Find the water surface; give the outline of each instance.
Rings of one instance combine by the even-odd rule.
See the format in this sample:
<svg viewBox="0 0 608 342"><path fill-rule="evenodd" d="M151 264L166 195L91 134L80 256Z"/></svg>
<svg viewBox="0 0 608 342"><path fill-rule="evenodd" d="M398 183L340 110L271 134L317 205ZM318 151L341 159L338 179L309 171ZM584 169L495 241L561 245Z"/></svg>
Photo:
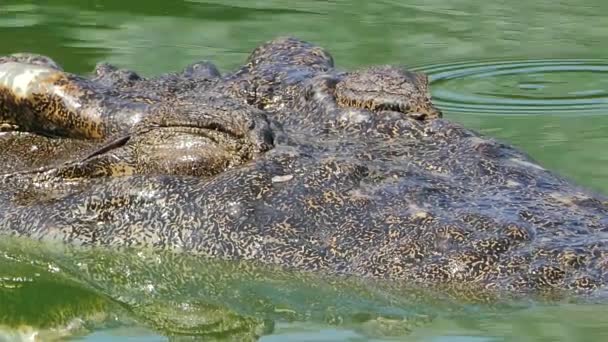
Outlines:
<svg viewBox="0 0 608 342"><path fill-rule="evenodd" d="M606 47L608 2L601 0L561 1L497 1L465 0L363 1L242 1L72 0L35 1L27 0L3 0L0 5L0 55L23 51L49 55L73 73L88 73L99 61L106 61L150 75L177 70L198 59L213 60L224 72L240 65L255 46L278 35L292 35L327 47L340 67L352 69L371 64L402 64L429 73L435 102L444 110L445 117L524 149L544 166L594 190L608 194L608 53ZM216 293L205 287L205 297L217 302L213 312L226 303L234 313L262 312L279 319L274 332L263 341L363 341L373 338L373 328L338 321L359 311L388 316L396 312L434 316L435 320L398 338L413 341L596 341L608 338L606 307L589 305L534 306L498 314L485 308L459 316L441 314L445 311L463 309L430 303L415 303L365 284L326 284L319 280L316 287L301 286L293 277L281 278L272 273L262 282L248 285L244 278ZM184 303L203 294L200 285L214 282L184 278L183 291L150 295L164 280L150 276L132 260L130 272L139 272L142 278L107 279L94 272L82 273L78 267L104 263L82 255L81 265L52 251L35 255L26 249L4 245L0 262L0 318L13 325L58 322L85 311L122 311L114 298L139 304L141 310L157 310L159 304ZM93 315L82 341L158 341L167 339L145 327L151 323L131 318L143 317L132 311L107 318ZM209 271L209 265L191 264L188 271L222 278L222 271ZM324 298L321 304L308 303L310 296ZM291 315L304 318L302 323L289 323ZM182 309L180 316L182 322L188 320Z"/></svg>

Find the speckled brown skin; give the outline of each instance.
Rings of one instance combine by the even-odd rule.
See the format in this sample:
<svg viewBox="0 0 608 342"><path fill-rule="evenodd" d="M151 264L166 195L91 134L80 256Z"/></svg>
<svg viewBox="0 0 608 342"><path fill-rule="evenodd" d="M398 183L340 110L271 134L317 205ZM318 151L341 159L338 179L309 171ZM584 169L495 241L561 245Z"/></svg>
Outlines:
<svg viewBox="0 0 608 342"><path fill-rule="evenodd" d="M608 199L580 188L538 165L523 153L441 118L441 113L431 105L425 76L393 67L374 67L352 72L335 71L331 55L319 47L291 38L280 38L257 48L242 68L224 76L191 77L181 73L147 79L110 67L98 67L94 82L121 94L152 99L152 108L171 107L177 110L145 111L145 117L175 120L182 129L191 123L211 133L210 126L179 110L186 99L196 107L208 105L210 93L231 97L250 112L263 111L272 121L273 148L249 161L212 175L156 165L166 157L148 158L155 153L155 140L138 142L140 159L130 163L143 171L88 177L89 171L69 177L74 186L65 187L65 176L54 168L43 173L18 173L3 177L0 186L0 232L75 244L109 246L150 246L224 259L251 260L298 269L388 279L458 289L468 296L480 296L484 293L528 294L561 291L601 294L608 281L608 241L603 237L608 229ZM235 118L233 107L215 118L225 129ZM192 138L184 131L165 139L171 147ZM96 157L116 160L112 148L100 150ZM219 142L228 154L235 154L233 147Z"/></svg>
<svg viewBox="0 0 608 342"><path fill-rule="evenodd" d="M264 113L219 93L207 92L194 98L170 96L178 92L172 87L187 78L193 81L217 76L217 70L205 62L193 64L177 75L165 75L149 82L141 80L136 74L103 64L97 67L96 77L91 80L62 72L51 59L31 54L18 54L0 59L0 126L5 132L0 134L0 142L3 152L0 160L5 161L4 174L27 171L66 178L116 176L136 174L171 174L201 176L209 176L239 164L272 147L273 136ZM120 89L140 80L147 86L139 91Z"/></svg>
<svg viewBox="0 0 608 342"><path fill-rule="evenodd" d="M0 63L13 62L21 62L36 65L48 67L57 70L62 71L63 69L53 60L50 57L36 54L28 53L17 53L7 56L0 56Z"/></svg>

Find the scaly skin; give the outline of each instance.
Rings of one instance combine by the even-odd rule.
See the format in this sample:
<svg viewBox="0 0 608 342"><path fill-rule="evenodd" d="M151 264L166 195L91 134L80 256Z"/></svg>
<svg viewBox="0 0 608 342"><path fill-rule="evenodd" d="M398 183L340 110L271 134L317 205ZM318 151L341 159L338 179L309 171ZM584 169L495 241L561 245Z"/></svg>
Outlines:
<svg viewBox="0 0 608 342"><path fill-rule="evenodd" d="M607 283L608 242L602 237L608 228L608 206L606 198L582 189L538 165L525 154L444 119L431 103L425 75L387 66L344 72L334 69L330 54L317 46L290 38L279 38L256 49L242 68L223 77L206 63L201 73L184 72L148 79L104 64L98 67L92 80L17 61L0 64L0 84L5 84L0 99L0 118L12 129L72 139L106 139L102 145L95 143L95 152L82 158L75 147L76 157L64 164L34 170L25 168L3 176L0 186L0 232L90 246L150 246L220 259L249 260L303 270L389 279L454 289L469 289L463 295L479 294L479 290L499 294L535 294L559 291L600 294ZM24 85L7 76L27 72L37 75Z"/></svg>
<svg viewBox="0 0 608 342"><path fill-rule="evenodd" d="M170 102L156 99L154 94L120 92L107 86L108 79L89 80L59 71L51 59L39 57L33 59L31 55L20 54L0 59L0 121L7 132L1 136L8 171L12 173L38 167L45 171L50 167L57 177L92 177L158 173L200 176L209 176L241 163L272 147L272 133L264 113L217 93L207 92L195 99L174 99ZM197 64L186 69L189 77L199 76L206 73ZM111 70L115 75L111 82L125 81L124 74L136 80L134 74ZM174 84L168 76L158 83ZM43 135L54 136L59 139L46 139Z"/></svg>

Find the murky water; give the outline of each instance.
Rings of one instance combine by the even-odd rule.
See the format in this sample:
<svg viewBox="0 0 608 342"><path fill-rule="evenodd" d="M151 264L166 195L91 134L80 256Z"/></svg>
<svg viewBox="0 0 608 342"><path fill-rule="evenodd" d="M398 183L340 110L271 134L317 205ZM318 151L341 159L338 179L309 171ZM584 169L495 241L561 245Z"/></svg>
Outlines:
<svg viewBox="0 0 608 342"><path fill-rule="evenodd" d="M21 51L35 52L51 56L71 72L86 73L99 61L108 61L149 75L179 69L195 60L211 59L224 71L238 66L255 46L278 35L290 34L316 43L330 50L339 66L349 69L371 64L402 64L425 71L431 76L433 97L448 118L522 148L545 166L597 191L608 193L608 52L606 48L608 2L601 0L561 1L481 1L477 0L351 1L177 1L58 0L48 1L6 0L0 1L0 55ZM97 259L65 260L50 252L34 255L28 251L4 245L0 266L0 319L13 327L22 324L47 325L89 312L85 341L128 340L154 341L167 339L142 327L146 322L131 323L131 319L146 316L134 311L101 317L98 311L122 312L112 298L140 303L139 310L155 310L175 327L186 321L199 328L216 323L196 321L189 308L170 314L157 308L204 296L218 305L205 309L218 316L223 303L233 312L262 312L279 320L272 335L265 337L264 341L363 341L381 335L376 332L404 328L402 324L379 322L376 327L357 323L357 311L391 318L400 310L435 318L404 334L399 339L415 341L596 341L608 338L608 320L605 306L581 305L538 306L496 312L487 308L472 308L455 316L443 313L462 307L429 303L400 302L408 298L367 284L335 284L317 280L318 287L301 286L299 278L268 276L253 284L234 278L230 286L217 284L224 292L200 287L208 281L185 278L183 274L208 274L210 278L222 278L222 271L211 271L208 265L191 264L181 273L164 271L162 279L152 277L133 259L128 271L142 275L137 279L104 281L103 272L83 272L79 267L103 264ZM182 279L181 290L151 295L150 289L172 276ZM242 327L252 323L232 318L225 321ZM313 294L325 301L318 303L307 302ZM286 323L296 316L305 323ZM30 269L18 261L31 260Z"/></svg>

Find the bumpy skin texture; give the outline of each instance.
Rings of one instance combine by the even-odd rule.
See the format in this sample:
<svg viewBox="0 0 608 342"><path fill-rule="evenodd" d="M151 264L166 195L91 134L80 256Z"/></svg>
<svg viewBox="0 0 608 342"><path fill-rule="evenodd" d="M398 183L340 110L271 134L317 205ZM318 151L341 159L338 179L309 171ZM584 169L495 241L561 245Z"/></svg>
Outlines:
<svg viewBox="0 0 608 342"><path fill-rule="evenodd" d="M2 176L0 186L0 232L42 239L56 239L72 244L111 246L151 246L225 259L253 260L297 269L364 276L442 286L471 295L486 293L542 293L559 291L601 294L608 281L608 243L603 237L608 228L608 199L580 188L540 166L523 153L441 118L441 113L431 103L425 75L385 65L347 73L334 69L332 56L322 48L291 38L278 38L255 49L243 67L222 77L207 61L181 72L147 79L109 65L99 64L91 80L52 70L60 88L47 87L38 79L27 86L25 93L41 92L52 100L59 89L71 89L78 110L55 118L55 112L70 111L67 101L51 107L39 106L35 95L17 102L15 84L5 80L0 99L0 118L14 130L29 131L21 146L11 139L13 148L25 151L34 134L59 135L64 142L92 139L93 153L82 158L76 143L72 160L69 156L69 143L50 149L65 157L66 163L49 163L45 169L32 169L45 161L45 149L32 165L11 159L10 149L2 149L6 163L13 172ZM0 76L27 66L13 62L0 64ZM37 144L53 145L57 138L43 137ZM180 166L179 160L199 160L199 164ZM189 158L175 158L183 150Z"/></svg>
<svg viewBox="0 0 608 342"><path fill-rule="evenodd" d="M121 87L128 87L142 79L134 73L103 64L96 68L97 77L91 80L61 72L51 59L25 54L18 54L0 59L0 128L10 132L1 137L5 150L3 159L7 159L8 171L18 171L38 166L45 170L52 167L54 177L92 177L155 173L200 176L209 176L241 163L272 147L273 136L268 121L263 112L219 93L206 92L194 98L177 98L163 94L175 92L171 87L186 77L196 80L214 76L214 69L202 62L186 68L182 77L166 75L147 87L155 91L121 91ZM28 158L14 158L20 155L32 155ZM50 136L58 139L46 139L42 136ZM23 153L29 148L31 153Z"/></svg>

